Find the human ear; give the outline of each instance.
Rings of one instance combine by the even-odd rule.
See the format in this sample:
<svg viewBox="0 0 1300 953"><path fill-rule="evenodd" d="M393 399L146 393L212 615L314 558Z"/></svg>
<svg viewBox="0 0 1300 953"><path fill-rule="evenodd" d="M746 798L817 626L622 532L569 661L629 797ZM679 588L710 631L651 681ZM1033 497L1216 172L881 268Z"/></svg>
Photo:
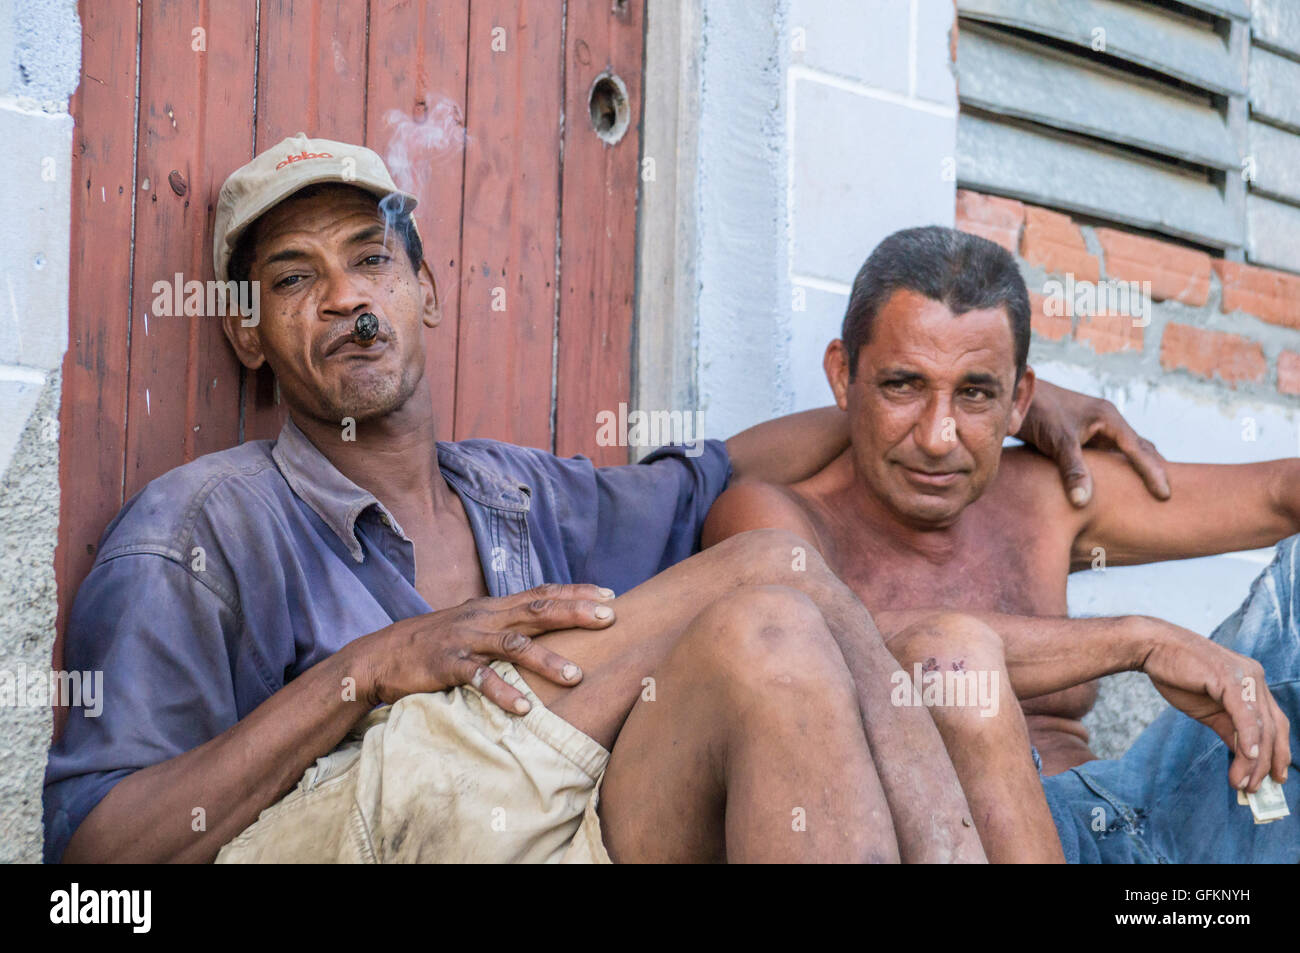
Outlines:
<svg viewBox="0 0 1300 953"><path fill-rule="evenodd" d="M834 339L828 345L823 358L823 367L838 406L842 410L847 410L848 404L847 397L850 377L847 351L841 339Z"/></svg>
<svg viewBox="0 0 1300 953"><path fill-rule="evenodd" d="M426 260L422 261L418 274L418 278L423 294L422 319L426 327L434 328L441 322L442 316L439 303L435 278Z"/></svg>
<svg viewBox="0 0 1300 953"><path fill-rule="evenodd" d="M224 315L222 321L223 330L239 361L250 370L256 370L266 361L260 339L260 321L252 325L245 325L246 318L235 309L235 313Z"/></svg>
<svg viewBox="0 0 1300 953"><path fill-rule="evenodd" d="M1014 434L1018 432L1033 400L1036 378L1033 369L1027 366L1016 386L1014 394L1009 423L1008 434Z"/></svg>

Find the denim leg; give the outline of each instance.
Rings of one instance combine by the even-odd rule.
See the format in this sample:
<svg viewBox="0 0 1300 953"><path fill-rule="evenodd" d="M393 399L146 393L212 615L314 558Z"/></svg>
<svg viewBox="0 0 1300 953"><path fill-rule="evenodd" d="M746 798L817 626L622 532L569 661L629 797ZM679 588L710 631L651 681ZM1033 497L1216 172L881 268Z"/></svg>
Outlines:
<svg viewBox="0 0 1300 953"><path fill-rule="evenodd" d="M1300 771L1291 771L1284 789L1293 815L1268 825L1255 825L1249 809L1238 805L1226 778L1231 753L1213 731L1172 708L1162 713L1120 759L1093 761L1043 781L1068 859L1081 862L1300 862ZM1279 543L1273 562L1255 581L1245 602L1211 636L1224 646L1260 662L1273 695L1291 723L1292 764L1300 752L1300 540L1298 535Z"/></svg>

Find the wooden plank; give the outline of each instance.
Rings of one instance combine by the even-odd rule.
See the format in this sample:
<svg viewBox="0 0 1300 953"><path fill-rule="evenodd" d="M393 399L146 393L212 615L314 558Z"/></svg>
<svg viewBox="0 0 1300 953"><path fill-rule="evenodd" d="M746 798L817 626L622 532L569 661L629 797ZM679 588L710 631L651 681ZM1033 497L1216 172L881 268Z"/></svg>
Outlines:
<svg viewBox="0 0 1300 953"><path fill-rule="evenodd" d="M426 258L437 283L442 313L441 325L425 332L426 365L439 436L451 437L453 429L461 273L460 256L468 22L468 6L455 4L416 4L386 0L371 5L367 105L367 145L383 156L398 185L419 197L416 215Z"/></svg>
<svg viewBox="0 0 1300 953"><path fill-rule="evenodd" d="M257 87L256 145L258 152L302 131L312 136L354 143L364 143L366 126L366 4L357 0L262 0ZM269 367L243 376L243 440L276 437L288 412L279 399Z"/></svg>
<svg viewBox="0 0 1300 953"><path fill-rule="evenodd" d="M640 183L640 135L644 2L629 0L623 3L567 4L565 83L565 130L561 226L560 297L556 394L556 452L564 456L583 452L599 464L627 463L628 447L597 447L595 416L601 410L617 411L619 403L630 400L632 335L636 268L637 201ZM610 143L597 134L589 97L598 80L605 91L615 90L626 111L626 127L617 142Z"/></svg>
<svg viewBox="0 0 1300 953"><path fill-rule="evenodd" d="M262 0L259 49L257 144L259 151L297 133L349 142L363 142L366 117L366 4L357 0Z"/></svg>
<svg viewBox="0 0 1300 953"><path fill-rule="evenodd" d="M81 82L70 103L75 125L71 163L69 341L63 364L60 421L60 520L55 562L58 591L58 615L53 667L62 668L62 638L73 597L91 565L102 532L123 502L130 293L134 144L134 104L137 32L135 0L110 0L79 5L82 30Z"/></svg>
<svg viewBox="0 0 1300 953"><path fill-rule="evenodd" d="M957 126L957 187L995 193L1164 233L1221 248L1243 245L1245 223L1230 213L1218 188L1206 179L1125 155L1115 148L1096 147L1076 139L995 121L975 114L961 114Z"/></svg>
<svg viewBox="0 0 1300 953"><path fill-rule="evenodd" d="M1068 3L1045 3L1040 0L959 0L958 8L961 16L1030 31L1090 49L1100 38L1105 40L1104 54L1141 65L1223 95L1239 95L1245 92L1245 77L1239 73L1223 40L1206 24L1153 7L1140 6L1115 0L1072 0Z"/></svg>
<svg viewBox="0 0 1300 953"><path fill-rule="evenodd" d="M695 325L697 234L696 182L698 159L700 50L694 38L700 35L703 0L684 0L676 5L652 4L646 10L642 120L642 154L655 159L655 178L643 184L639 201L637 290L633 376L634 402L639 407L698 407L694 337ZM630 447L632 459L639 459L647 451Z"/></svg>
<svg viewBox="0 0 1300 953"><path fill-rule="evenodd" d="M958 61L960 101L967 105L1137 147L1219 169L1238 170L1240 161L1222 117L1206 96L1199 102L1118 70L1103 67L1088 60L973 25L959 31Z"/></svg>
<svg viewBox="0 0 1300 953"><path fill-rule="evenodd" d="M464 211L462 233L461 319L459 326L455 438L488 437L551 450L551 392L556 296L556 225L559 213L559 179L562 5L556 0L477 0L470 9Z"/></svg>
<svg viewBox="0 0 1300 953"><path fill-rule="evenodd" d="M201 454L233 445L238 439L238 368L217 316L155 315L154 283L210 279L211 219L208 210L225 175L251 155L251 95L253 87L254 10L236 6L207 18L204 0L186 0L165 5L142 6L140 91L136 184L136 229L128 400L125 492L129 496L162 473ZM206 51L192 49L192 29L206 28Z"/></svg>

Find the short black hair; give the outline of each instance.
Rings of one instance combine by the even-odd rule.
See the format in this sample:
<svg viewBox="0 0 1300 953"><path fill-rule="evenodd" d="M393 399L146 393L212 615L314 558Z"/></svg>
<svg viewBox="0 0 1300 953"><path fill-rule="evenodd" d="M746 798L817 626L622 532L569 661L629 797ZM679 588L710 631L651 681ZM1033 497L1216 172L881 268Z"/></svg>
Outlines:
<svg viewBox="0 0 1300 953"><path fill-rule="evenodd" d="M391 193L383 201L369 192L386 218L389 226L400 236L414 271L418 274L423 260L422 242L414 223L412 207L400 200L399 193ZM246 227L237 240L227 266L228 280L247 281L251 269L257 226L261 217ZM328 188L343 184L330 182L310 185L293 193L287 198L308 198Z"/></svg>
<svg viewBox="0 0 1300 953"><path fill-rule="evenodd" d="M899 230L883 240L873 251L855 277L840 336L848 353L851 381L856 374L859 350L869 342L876 313L897 290L909 290L945 304L953 313L1004 306L1009 316L1015 349L1017 382L1026 370L1030 338L1030 306L1027 289L1013 256L1001 246L984 238L938 225Z"/></svg>

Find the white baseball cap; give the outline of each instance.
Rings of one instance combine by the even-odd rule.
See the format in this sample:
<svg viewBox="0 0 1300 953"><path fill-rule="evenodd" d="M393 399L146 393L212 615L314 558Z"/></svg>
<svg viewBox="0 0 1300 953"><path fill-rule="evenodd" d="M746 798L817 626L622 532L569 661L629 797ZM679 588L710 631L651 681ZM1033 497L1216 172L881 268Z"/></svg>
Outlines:
<svg viewBox="0 0 1300 953"><path fill-rule="evenodd" d="M213 250L214 271L218 280L228 280L227 269L234 248L243 232L259 217L302 188L318 183L337 182L362 188L382 199L395 194L401 197L404 212L414 208L418 201L415 196L398 188L380 156L368 148L326 139L308 138L305 133L299 133L265 150L229 176L221 187L214 219Z"/></svg>

